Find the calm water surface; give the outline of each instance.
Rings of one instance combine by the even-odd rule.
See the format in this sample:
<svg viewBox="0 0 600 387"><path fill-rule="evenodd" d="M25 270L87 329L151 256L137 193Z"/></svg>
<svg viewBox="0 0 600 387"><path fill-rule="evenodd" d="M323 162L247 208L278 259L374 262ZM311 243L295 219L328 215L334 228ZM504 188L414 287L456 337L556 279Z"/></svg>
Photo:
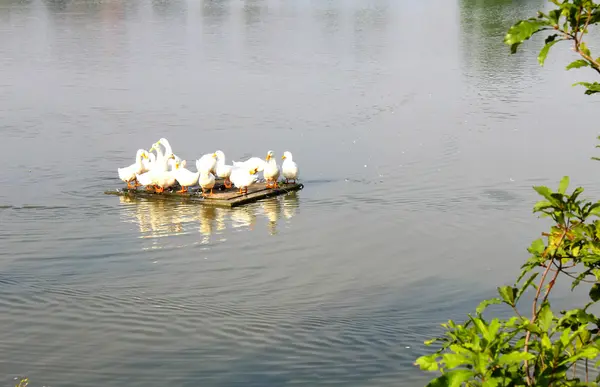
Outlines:
<svg viewBox="0 0 600 387"><path fill-rule="evenodd" d="M507 26L545 6L546 1L272 0L34 1L0 0L0 133L2 137L0 183L0 385L10 385L16 375L28 375L35 386L197 386L321 384L368 386L420 386L427 378L411 364L424 350L422 342L436 333L439 322L463 316L498 285L512 281L529 241L537 237L543 224L531 214L534 184L556 185L565 173L590 194L600 194L593 154L597 129L587 124L597 117L597 103L569 84L594 76L584 71L564 72L571 52L557 49L543 69L537 65L535 42L513 57L501 41ZM232 210L129 200L103 195L104 190L121 186L115 168L130 164L138 147L147 148L161 136L168 137L176 153L189 160L220 148L232 159L292 151L302 170L303 192Z"/></svg>

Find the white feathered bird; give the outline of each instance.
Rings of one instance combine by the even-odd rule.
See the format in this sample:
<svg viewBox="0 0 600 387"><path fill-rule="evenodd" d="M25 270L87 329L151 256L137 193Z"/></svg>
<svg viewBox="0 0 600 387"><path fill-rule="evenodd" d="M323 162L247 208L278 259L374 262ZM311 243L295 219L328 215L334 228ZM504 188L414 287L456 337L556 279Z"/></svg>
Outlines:
<svg viewBox="0 0 600 387"><path fill-rule="evenodd" d="M177 193L183 193L187 192L187 188L195 185L198 181L200 175L200 171L195 173L185 168L185 161L182 161L175 159L175 165L173 170L173 174L175 178L181 187L181 190Z"/></svg>
<svg viewBox="0 0 600 387"><path fill-rule="evenodd" d="M293 157L291 152L285 151L282 157L283 162L281 167L282 171L282 174L285 179L285 183L288 184L289 180L293 180L294 185L295 184L299 173L299 169L297 163L293 161Z"/></svg>
<svg viewBox="0 0 600 387"><path fill-rule="evenodd" d="M206 154L196 161L196 164L198 171L203 172L210 172L214 173L217 165L217 156L216 152L211 154Z"/></svg>
<svg viewBox="0 0 600 387"><path fill-rule="evenodd" d="M266 181L266 188L277 188L277 180L279 177L281 172L279 166L278 166L274 157L273 151L268 151L266 158L266 164L264 168L263 174Z"/></svg>
<svg viewBox="0 0 600 387"><path fill-rule="evenodd" d="M244 167L235 167L234 165L230 178L235 187L239 189L240 194L248 194L248 187L255 183L257 179L256 173L258 172L257 166L251 169Z"/></svg>
<svg viewBox="0 0 600 387"><path fill-rule="evenodd" d="M127 186L129 189L137 187L139 185L137 181L137 174L140 174L143 170L142 158L148 158L147 153L144 149L139 149L136 153L136 158L134 163L127 167L122 168L118 168L118 175L121 180L127 183ZM132 181L136 181L134 185L130 185Z"/></svg>
<svg viewBox="0 0 600 387"><path fill-rule="evenodd" d="M233 167L232 165L225 165L225 154L220 150L218 150L214 153L217 155L216 160L216 176L224 179L224 184L226 188L232 188L230 177Z"/></svg>

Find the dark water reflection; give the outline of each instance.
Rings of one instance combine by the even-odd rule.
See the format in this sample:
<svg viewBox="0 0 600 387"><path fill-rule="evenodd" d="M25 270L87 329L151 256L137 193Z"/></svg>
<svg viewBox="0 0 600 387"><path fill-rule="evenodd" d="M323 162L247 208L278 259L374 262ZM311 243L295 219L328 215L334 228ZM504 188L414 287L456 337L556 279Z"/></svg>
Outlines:
<svg viewBox="0 0 600 387"><path fill-rule="evenodd" d="M116 1L112 0L30 1L0 0L0 132L3 136L0 202L0 342L0 384L10 384L14 375L27 374L35 385L69 386L260 385L307 384L422 385L426 379L412 364L442 320L461 317L498 285L511 281L531 239L538 236L542 223L531 216L532 185L554 185L566 173L591 196L600 193L593 161L595 129L584 123L595 115L594 101L569 85L584 74L563 71L571 56L568 50L554 52L542 69L536 63L535 41L516 56L510 56L501 38L513 20L534 14L544 1L469 0L420 2L381 0ZM104 196L102 191L119 186L115 168L130 164L136 149L168 137L176 153L189 160L220 147L230 160L290 150L301 166L304 191L231 210Z"/></svg>

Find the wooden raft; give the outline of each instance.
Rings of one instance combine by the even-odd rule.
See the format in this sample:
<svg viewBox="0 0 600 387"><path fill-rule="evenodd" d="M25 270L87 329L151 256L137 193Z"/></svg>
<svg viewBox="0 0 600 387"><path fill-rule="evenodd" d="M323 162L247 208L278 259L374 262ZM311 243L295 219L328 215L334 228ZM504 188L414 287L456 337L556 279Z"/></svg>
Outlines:
<svg viewBox="0 0 600 387"><path fill-rule="evenodd" d="M178 201L186 203L190 202L213 206L224 207L234 207L258 201L262 199L285 194L289 192L300 190L304 188L303 184L299 183L292 184L278 183L278 188L266 188L266 183L262 182L256 183L249 187L247 194L240 194L237 188L226 189L221 180L217 182L213 190L213 194L205 197L202 194L200 188L190 188L187 193L180 193L174 192L180 189L179 185L160 193L156 193L149 191L142 187L135 189L122 188L114 190L104 191L108 195L126 196L138 198L166 200Z"/></svg>

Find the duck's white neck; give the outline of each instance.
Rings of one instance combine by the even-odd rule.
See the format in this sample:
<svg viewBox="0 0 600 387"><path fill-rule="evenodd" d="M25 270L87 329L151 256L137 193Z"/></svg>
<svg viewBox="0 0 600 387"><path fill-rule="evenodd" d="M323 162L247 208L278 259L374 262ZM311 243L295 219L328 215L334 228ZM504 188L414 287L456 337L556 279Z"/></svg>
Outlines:
<svg viewBox="0 0 600 387"><path fill-rule="evenodd" d="M163 138L160 142L165 148L165 153L166 155L170 155L172 152L172 148L169 143L168 140L164 139Z"/></svg>
<svg viewBox="0 0 600 387"><path fill-rule="evenodd" d="M163 153L159 146L156 149L157 155L156 159L157 163L157 169L160 168L166 172L171 165L170 161L173 160L168 157L172 154L170 153Z"/></svg>
<svg viewBox="0 0 600 387"><path fill-rule="evenodd" d="M142 167L142 156L144 151L142 150L138 150L136 154L136 164L138 167Z"/></svg>

